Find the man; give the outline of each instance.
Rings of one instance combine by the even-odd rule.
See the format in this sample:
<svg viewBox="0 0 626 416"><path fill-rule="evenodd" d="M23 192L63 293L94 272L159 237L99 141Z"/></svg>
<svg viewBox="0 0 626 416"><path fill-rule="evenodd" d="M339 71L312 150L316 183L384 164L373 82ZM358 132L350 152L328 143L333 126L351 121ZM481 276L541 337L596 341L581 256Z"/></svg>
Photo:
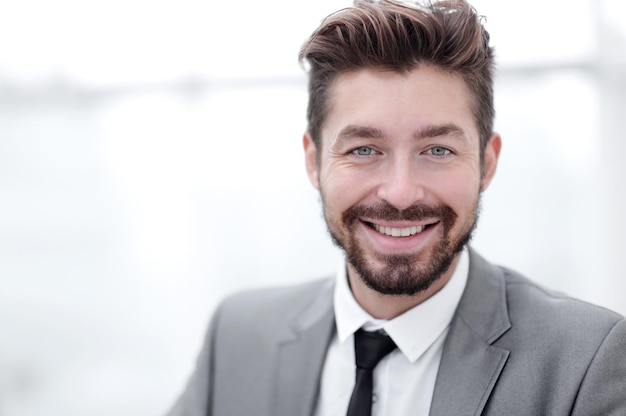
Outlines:
<svg viewBox="0 0 626 416"><path fill-rule="evenodd" d="M408 5L382 0L373 2L356 1L355 6L327 17L299 53L309 72L308 128L303 139L308 176L321 195L324 215L332 238L344 251L346 261L335 278L294 287L248 292L226 299L216 311L193 377L170 415L394 415L626 415L626 320L615 313L546 291L515 272L489 264L467 246L477 221L481 195L495 174L502 139L492 131L494 113L492 88L493 54L478 16L464 0L422 5ZM381 353L367 365L363 360L375 350Z"/></svg>

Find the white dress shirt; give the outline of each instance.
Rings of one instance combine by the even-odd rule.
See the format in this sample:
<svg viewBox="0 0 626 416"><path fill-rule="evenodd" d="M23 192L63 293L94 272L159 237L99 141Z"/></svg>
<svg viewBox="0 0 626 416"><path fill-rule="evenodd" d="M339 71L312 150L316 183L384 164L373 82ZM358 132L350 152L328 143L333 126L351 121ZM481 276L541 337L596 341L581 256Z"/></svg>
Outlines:
<svg viewBox="0 0 626 416"><path fill-rule="evenodd" d="M320 390L316 412L316 416L345 416L355 381L354 334L361 326L366 330L383 329L399 347L379 362L374 371L374 382L372 416L428 415L445 338L452 318L466 285L469 268L469 253L464 249L451 279L441 290L427 300L392 320L375 319L362 309L353 296L348 284L345 263L341 264L337 277L334 294L334 307L337 331L329 347L322 372Z"/></svg>

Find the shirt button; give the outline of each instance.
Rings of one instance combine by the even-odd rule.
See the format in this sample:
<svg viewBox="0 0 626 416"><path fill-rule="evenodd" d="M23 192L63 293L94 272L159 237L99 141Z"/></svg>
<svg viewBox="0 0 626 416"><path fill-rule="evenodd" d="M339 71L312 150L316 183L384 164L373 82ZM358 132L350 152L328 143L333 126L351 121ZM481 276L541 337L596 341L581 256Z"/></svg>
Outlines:
<svg viewBox="0 0 626 416"><path fill-rule="evenodd" d="M375 394L372 394L372 403L378 402L377 401L378 397L377 394L373 393Z"/></svg>

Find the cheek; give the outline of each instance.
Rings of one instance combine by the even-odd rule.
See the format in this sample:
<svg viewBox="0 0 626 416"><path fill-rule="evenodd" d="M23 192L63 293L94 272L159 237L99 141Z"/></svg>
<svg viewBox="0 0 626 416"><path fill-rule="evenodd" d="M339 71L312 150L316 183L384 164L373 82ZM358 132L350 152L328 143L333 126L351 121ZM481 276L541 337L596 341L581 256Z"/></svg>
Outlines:
<svg viewBox="0 0 626 416"><path fill-rule="evenodd" d="M350 193L354 188L349 187L343 179L339 180L328 179L322 181L322 191L324 199L325 209L327 213L333 216L339 216L348 208L353 204L349 203L352 199Z"/></svg>
<svg viewBox="0 0 626 416"><path fill-rule="evenodd" d="M441 181L438 187L432 190L436 198L450 206L458 215L462 216L466 212L474 209L478 199L480 182L479 176L466 173L464 174L452 175L444 181Z"/></svg>
<svg viewBox="0 0 626 416"><path fill-rule="evenodd" d="M333 170L329 169L321 172L320 178L320 182L325 199L326 204L330 204L335 209L343 211L353 205L357 204L368 192L368 186L362 175L357 174L353 169Z"/></svg>

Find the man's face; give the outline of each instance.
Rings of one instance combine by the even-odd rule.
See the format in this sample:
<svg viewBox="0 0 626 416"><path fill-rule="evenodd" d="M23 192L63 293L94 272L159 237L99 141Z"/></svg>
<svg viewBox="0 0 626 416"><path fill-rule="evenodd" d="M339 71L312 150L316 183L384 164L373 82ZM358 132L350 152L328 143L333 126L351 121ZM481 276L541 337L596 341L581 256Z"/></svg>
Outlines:
<svg viewBox="0 0 626 416"><path fill-rule="evenodd" d="M422 66L407 73L373 70L362 70L340 75L331 86L328 117L322 129L320 150L306 134L304 140L308 174L313 184L320 190L325 218L333 240L345 250L348 263L348 271L351 276L357 275L368 287L384 294L414 294L425 290L446 272L451 273L450 265L467 242L476 223L480 192L486 188L494 173L500 146L500 138L494 134L485 152L485 169L482 177L478 132L472 111L470 96L463 80L459 77L428 66Z"/></svg>

